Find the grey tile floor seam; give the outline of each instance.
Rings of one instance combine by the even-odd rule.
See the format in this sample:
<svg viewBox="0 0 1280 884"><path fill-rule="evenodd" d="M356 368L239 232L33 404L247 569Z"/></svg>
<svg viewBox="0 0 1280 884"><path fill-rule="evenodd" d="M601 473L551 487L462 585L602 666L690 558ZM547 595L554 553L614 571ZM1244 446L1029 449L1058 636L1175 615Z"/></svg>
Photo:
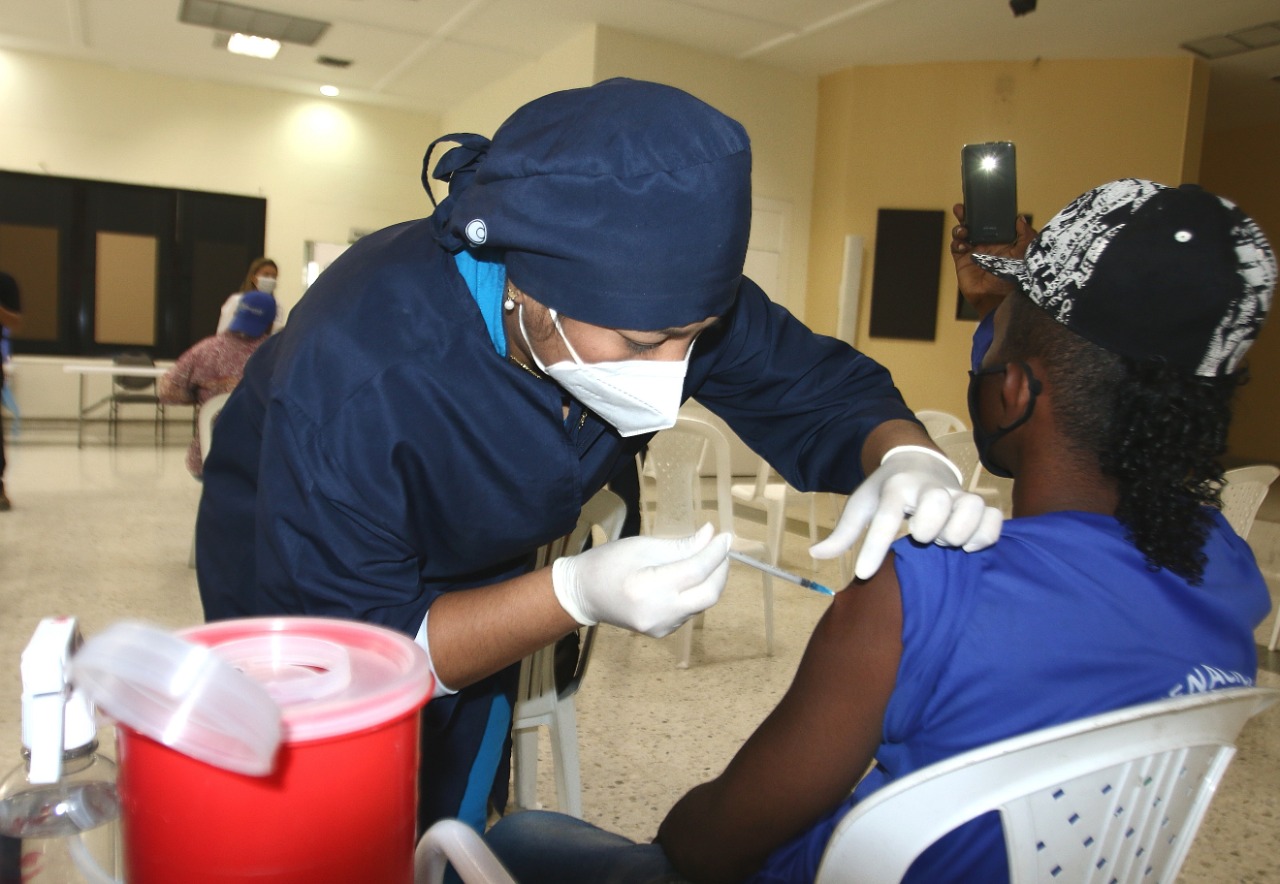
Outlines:
<svg viewBox="0 0 1280 884"><path fill-rule="evenodd" d="M201 619L194 572L186 566L200 486L183 469L184 433L172 431L164 448L150 445L149 426L125 427L123 444L111 449L94 440L77 451L73 430L44 430L27 421L22 438L10 442L7 484L15 509L0 516L0 714L0 766L19 762L19 655L41 615L77 614L87 635L126 617L178 628ZM776 655L765 657L761 582L756 572L735 564L724 597L695 634L691 668L678 670L679 636L654 640L603 627L577 705L584 814L591 821L640 840L650 838L672 802L687 789L717 773L786 689L809 634L828 602L821 596L775 580ZM1180 878L1189 884L1280 881L1280 708L1273 708L1250 723ZM839 583L833 562L815 568L805 551L808 538L787 534L783 566L831 585ZM542 735L538 794L546 806L555 807L549 743ZM1280 675L1263 671L1258 682L1280 687ZM744 520L738 526L743 533L764 532L760 524ZM1258 628L1260 642L1270 636L1271 617Z"/></svg>

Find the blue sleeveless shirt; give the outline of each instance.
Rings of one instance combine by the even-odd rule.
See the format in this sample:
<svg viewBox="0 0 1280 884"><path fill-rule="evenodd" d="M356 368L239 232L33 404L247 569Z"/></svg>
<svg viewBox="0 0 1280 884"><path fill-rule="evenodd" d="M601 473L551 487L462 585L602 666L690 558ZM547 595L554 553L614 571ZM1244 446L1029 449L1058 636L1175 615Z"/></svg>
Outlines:
<svg viewBox="0 0 1280 884"><path fill-rule="evenodd" d="M1253 631L1271 607L1267 587L1248 546L1216 512L1205 548L1208 562L1202 586L1195 586L1166 570L1152 571L1114 517L1079 512L1061 512L1007 521L999 544L975 554L902 540L894 544L894 564L901 588L903 612L903 652L874 767L846 800L807 832L777 850L752 882L812 881L833 828L850 807L880 787L935 762L994 741L1093 714L1176 695L1253 684L1258 664ZM990 813L943 838L918 858L905 881L994 883L1008 879L999 817Z"/></svg>

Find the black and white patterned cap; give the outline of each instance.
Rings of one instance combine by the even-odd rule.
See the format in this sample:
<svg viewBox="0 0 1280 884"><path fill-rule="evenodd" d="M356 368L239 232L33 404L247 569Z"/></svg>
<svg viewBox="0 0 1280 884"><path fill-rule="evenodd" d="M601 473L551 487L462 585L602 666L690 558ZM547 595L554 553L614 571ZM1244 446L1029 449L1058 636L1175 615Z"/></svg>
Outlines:
<svg viewBox="0 0 1280 884"><path fill-rule="evenodd" d="M1085 192L1050 220L1029 247L1023 261L974 253L973 259L988 271L1016 282L1031 300L1076 333L1107 350L1138 359L1161 361L1199 376L1214 377L1235 373L1269 311L1277 276L1275 255L1259 226L1231 202L1190 184L1175 188L1141 179L1120 179Z"/></svg>

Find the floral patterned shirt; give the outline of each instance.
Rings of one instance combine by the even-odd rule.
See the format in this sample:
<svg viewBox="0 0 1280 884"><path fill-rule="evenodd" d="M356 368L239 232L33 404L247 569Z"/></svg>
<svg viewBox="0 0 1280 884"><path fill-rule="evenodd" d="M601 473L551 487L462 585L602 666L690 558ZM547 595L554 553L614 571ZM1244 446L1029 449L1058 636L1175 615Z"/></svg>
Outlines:
<svg viewBox="0 0 1280 884"><path fill-rule="evenodd" d="M158 382L158 396L165 404L202 404L214 395L231 392L240 381L248 358L267 337L251 338L233 332L224 332L200 340L180 356L174 365ZM201 477L203 460L198 433L193 437L187 453L186 466L193 476Z"/></svg>

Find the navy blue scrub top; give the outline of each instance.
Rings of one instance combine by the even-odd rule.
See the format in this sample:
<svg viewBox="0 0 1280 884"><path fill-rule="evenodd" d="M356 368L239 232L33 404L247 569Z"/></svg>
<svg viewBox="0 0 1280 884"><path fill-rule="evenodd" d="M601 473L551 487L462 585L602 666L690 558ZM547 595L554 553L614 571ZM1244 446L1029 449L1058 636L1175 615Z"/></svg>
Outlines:
<svg viewBox="0 0 1280 884"><path fill-rule="evenodd" d="M220 417L205 469L197 528L198 579L207 619L287 614L340 617L381 624L414 636L428 608L443 593L509 579L528 570L536 548L572 530L582 503L603 486L621 458L632 457L649 437L625 438L574 401L565 421L560 386L530 373L496 353L479 310L450 255L433 240L429 219L404 223L362 238L327 269L291 313L288 326L257 349ZM705 404L796 488L848 493L861 481L860 450L868 432L887 419L914 419L883 368L842 342L813 333L744 277L736 304L716 326L700 334L690 361L684 394ZM510 677L486 681L428 705L428 716L443 724L466 697L509 691Z"/></svg>

